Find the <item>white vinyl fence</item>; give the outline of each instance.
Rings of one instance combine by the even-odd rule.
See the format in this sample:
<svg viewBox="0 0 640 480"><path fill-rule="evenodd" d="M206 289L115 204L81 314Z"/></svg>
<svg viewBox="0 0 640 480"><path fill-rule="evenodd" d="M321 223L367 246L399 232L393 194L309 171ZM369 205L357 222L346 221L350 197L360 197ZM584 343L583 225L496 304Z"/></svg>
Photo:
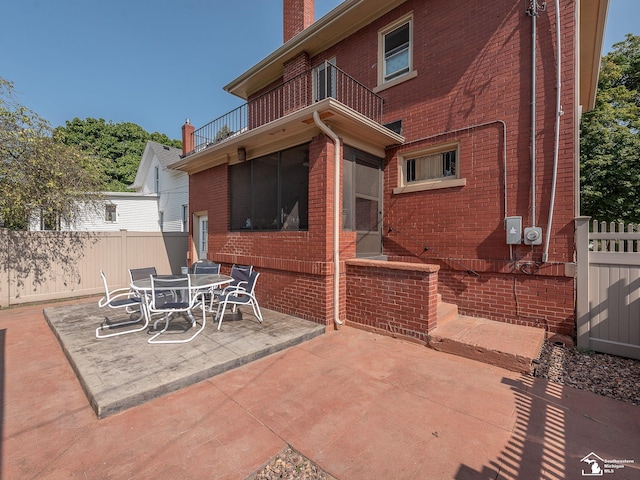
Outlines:
<svg viewBox="0 0 640 480"><path fill-rule="evenodd" d="M0 307L32 302L46 301L87 295L102 294L104 290L99 273L102 269L108 280L110 289L129 286L128 268L155 266L159 273L180 273L181 266L186 266L188 234L180 232L135 232L124 230L117 232L13 232L0 228Z"/></svg>
<svg viewBox="0 0 640 480"><path fill-rule="evenodd" d="M581 348L632 358L640 359L640 232L638 226L590 221L590 217L578 217L576 221L577 283L577 345Z"/></svg>

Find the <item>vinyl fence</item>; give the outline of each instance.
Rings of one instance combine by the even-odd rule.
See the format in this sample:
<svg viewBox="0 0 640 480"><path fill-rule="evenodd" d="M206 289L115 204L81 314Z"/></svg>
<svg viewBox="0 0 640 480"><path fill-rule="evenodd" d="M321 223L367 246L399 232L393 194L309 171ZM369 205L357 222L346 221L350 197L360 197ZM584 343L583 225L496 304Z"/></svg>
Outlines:
<svg viewBox="0 0 640 480"><path fill-rule="evenodd" d="M186 265L188 234L180 232L135 232L124 230L117 232L12 232L1 228L0 233L0 307L26 303L59 299L104 293L104 289L99 273L102 269L108 280L110 289L129 286L128 268L155 266L159 273L179 273L181 267Z"/></svg>
<svg viewBox="0 0 640 480"><path fill-rule="evenodd" d="M633 358L640 359L640 229L636 225L610 224L595 221L591 222L589 217L576 218L577 284L577 347Z"/></svg>

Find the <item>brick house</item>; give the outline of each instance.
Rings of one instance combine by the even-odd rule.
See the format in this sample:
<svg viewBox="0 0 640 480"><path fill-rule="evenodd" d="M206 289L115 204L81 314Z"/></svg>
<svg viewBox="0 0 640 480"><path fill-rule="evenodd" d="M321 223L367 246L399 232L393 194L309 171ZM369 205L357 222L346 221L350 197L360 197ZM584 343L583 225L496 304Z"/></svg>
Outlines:
<svg viewBox="0 0 640 480"><path fill-rule="evenodd" d="M578 214L578 137L580 113L593 105L608 0L564 0L542 4L517 0L460 1L436 0L346 0L315 22L313 0L284 0L284 45L224 87L226 91L247 100L247 104L196 130L188 121L183 127L183 159L171 166L188 172L192 222L190 260L205 256L228 267L233 263L253 264L263 275L257 292L263 306L329 325L345 323L422 341L437 324L437 301L456 304L462 314L574 334L574 219Z"/></svg>

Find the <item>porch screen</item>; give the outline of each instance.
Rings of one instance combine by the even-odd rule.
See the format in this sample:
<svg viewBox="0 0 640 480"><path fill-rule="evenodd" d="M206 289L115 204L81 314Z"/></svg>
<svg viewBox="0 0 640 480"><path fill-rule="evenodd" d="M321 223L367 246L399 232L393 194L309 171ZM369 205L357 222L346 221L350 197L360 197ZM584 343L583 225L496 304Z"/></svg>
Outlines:
<svg viewBox="0 0 640 480"><path fill-rule="evenodd" d="M247 230L308 230L308 187L309 181L308 144L306 144L234 165L229 167L230 187L230 227L232 231Z"/></svg>

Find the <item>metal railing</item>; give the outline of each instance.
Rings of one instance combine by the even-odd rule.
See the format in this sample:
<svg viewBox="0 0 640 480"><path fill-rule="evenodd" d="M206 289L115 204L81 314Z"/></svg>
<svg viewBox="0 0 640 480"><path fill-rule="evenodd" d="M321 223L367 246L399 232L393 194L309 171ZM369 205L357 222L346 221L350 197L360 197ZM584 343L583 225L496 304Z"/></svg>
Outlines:
<svg viewBox="0 0 640 480"><path fill-rule="evenodd" d="M194 131L193 136L194 153L210 146L220 143L228 139L279 119L286 115L307 107L313 103L329 97L333 98L377 123L381 123L383 107L383 99L365 86L329 62L325 62L318 67L298 75Z"/></svg>

